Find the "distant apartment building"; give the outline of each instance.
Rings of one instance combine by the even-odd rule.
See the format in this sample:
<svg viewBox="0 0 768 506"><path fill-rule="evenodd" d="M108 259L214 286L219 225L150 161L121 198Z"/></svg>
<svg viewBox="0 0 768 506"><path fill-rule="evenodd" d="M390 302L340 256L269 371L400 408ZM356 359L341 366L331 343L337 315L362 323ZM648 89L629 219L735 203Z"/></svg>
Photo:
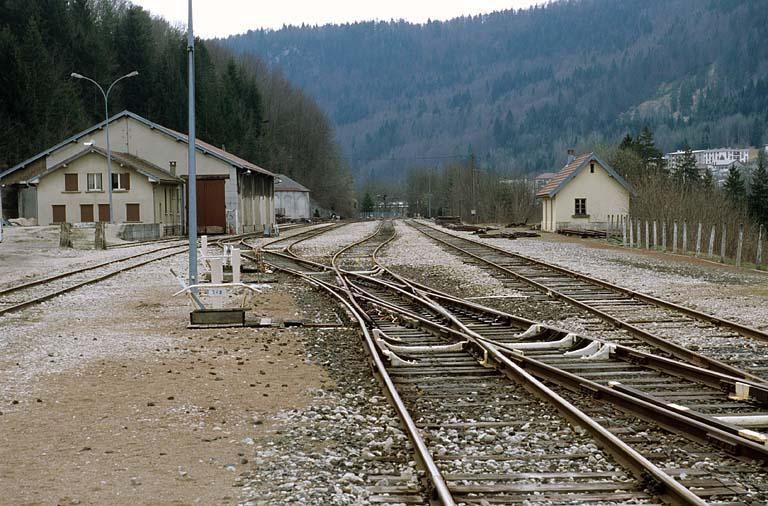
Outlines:
<svg viewBox="0 0 768 506"><path fill-rule="evenodd" d="M696 160L697 167L702 174L708 169L718 181L724 180L727 176L729 169L734 166L740 167L748 163L756 158L758 149L750 148L715 148L717 149L693 150L692 152ZM679 150L665 155L670 168L674 169L681 161L685 151Z"/></svg>
<svg viewBox="0 0 768 506"><path fill-rule="evenodd" d="M704 166L730 165L734 162L747 163L751 160L751 156L756 150L749 148L717 148L719 149L693 150L692 152L695 156L697 165ZM680 150L667 154L667 159L671 165L676 165L682 158L685 152Z"/></svg>

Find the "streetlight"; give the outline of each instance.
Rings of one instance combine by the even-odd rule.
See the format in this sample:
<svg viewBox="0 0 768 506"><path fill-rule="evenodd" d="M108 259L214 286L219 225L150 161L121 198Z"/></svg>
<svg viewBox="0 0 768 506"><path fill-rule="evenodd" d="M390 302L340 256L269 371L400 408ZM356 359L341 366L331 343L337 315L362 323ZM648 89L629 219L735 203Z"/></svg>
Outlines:
<svg viewBox="0 0 768 506"><path fill-rule="evenodd" d="M109 134L109 121L108 98L111 91L115 84L121 80L139 75L138 71L133 71L117 79L111 83L105 92L101 85L92 79L75 72L71 73L71 77L79 79L83 79L91 82L96 85L104 97L105 101L105 124L106 136L107 158L107 186L108 194L109 216L109 223L113 222L112 182L111 157Z"/></svg>

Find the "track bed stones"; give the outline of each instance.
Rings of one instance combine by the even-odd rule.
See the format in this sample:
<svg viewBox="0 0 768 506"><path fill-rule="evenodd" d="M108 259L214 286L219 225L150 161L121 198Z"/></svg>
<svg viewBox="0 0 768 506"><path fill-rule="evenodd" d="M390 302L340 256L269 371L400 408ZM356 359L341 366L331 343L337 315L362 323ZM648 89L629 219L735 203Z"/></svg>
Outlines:
<svg viewBox="0 0 768 506"><path fill-rule="evenodd" d="M378 223L373 221L350 223L302 242L292 249L299 256L312 260L321 261L330 259L331 256L341 248L357 241L374 232Z"/></svg>
<svg viewBox="0 0 768 506"><path fill-rule="evenodd" d="M307 360L322 367L331 380L313 393L313 400L307 408L282 412L270 421L271 431L253 447L248 470L237 482L242 487L241 500L243 504L378 504L406 499L412 504L426 504L427 500L419 481L422 475L413 461L410 444L400 428L394 412L373 378L357 331L353 329L305 329L294 336L302 340ZM347 322L344 312L325 295L286 275L280 274L280 283L289 286L301 311L297 317L314 321Z"/></svg>

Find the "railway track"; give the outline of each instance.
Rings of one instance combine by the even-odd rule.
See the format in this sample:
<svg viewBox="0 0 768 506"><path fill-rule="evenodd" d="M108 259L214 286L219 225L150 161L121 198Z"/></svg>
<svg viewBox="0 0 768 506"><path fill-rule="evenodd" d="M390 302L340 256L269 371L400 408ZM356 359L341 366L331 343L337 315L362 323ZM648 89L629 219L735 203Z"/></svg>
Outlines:
<svg viewBox="0 0 768 506"><path fill-rule="evenodd" d="M506 286L518 289L523 292L543 294L552 299L564 302L590 315L593 319L589 326L596 331L613 331L612 341L648 351L662 351L670 356L731 375L743 374L746 380L765 382L768 374L768 363L762 357L768 356L768 332L676 304L526 256L506 251L490 245L451 234L417 221L408 221L410 225L452 252L488 271L495 277L502 279ZM684 347L695 338L697 351Z"/></svg>
<svg viewBox="0 0 768 506"><path fill-rule="evenodd" d="M666 474L676 477L685 485L694 488L700 498L728 501L744 491L728 472L706 472L690 467L692 463L716 460L722 468L731 467L735 474L740 462L725 455L714 457L712 449L721 445L695 431L698 422L681 419L669 420L664 408L650 413L641 401L632 406L622 403L614 404L614 399L598 401L582 392L592 392L595 386L583 378L562 380L559 376L574 372L559 367L557 373L543 374L529 361L516 360L514 354L502 354L535 376L546 379L558 387L557 392L587 413L644 455L652 459ZM471 332L465 334L451 329L449 320L444 313L427 308L404 289L398 293L371 279L351 283L356 290L365 287L368 300L380 315L375 320L380 329L397 330L393 335L385 330L387 335L412 344L425 345L424 328L432 327L431 342L444 345L468 342L468 335L494 335L494 339L485 343L494 345L489 349L500 350L505 343L521 344L520 350L529 345L528 353L532 353L530 345L540 345L541 341L529 340L522 345L510 328L498 315L492 320L476 311L471 318L463 317ZM416 385L413 396L417 403L436 392L450 403L451 397L469 393L478 406L498 404L485 402L481 390L471 380L451 382L453 375L472 374L468 368L477 366L477 357L486 360L486 350L475 349L474 360L462 349L446 352L443 360L436 360L433 354L415 352L395 341L389 349L398 353L392 364L393 375L406 375L409 386ZM742 457L751 447L755 459L765 458L764 447L742 440ZM759 464L743 467L742 476L750 477L761 472ZM659 427L682 433L689 439L675 438ZM556 343L559 336L550 329L549 343ZM714 427L706 427L703 432L710 437L716 432ZM431 402L429 410L439 411L439 402ZM451 316L463 313L456 306L450 309ZM640 374L621 369L617 375ZM579 366L587 368L594 364L582 360ZM481 374L490 374L486 368L480 368ZM419 337L415 342L402 336ZM451 385L448 392L442 390L445 385ZM658 382L673 378L669 374ZM635 417L646 418L647 423ZM424 385L419 378L426 378ZM450 306L440 303L444 309ZM586 502L592 504L593 498Z"/></svg>
<svg viewBox="0 0 768 506"><path fill-rule="evenodd" d="M121 273L141 266L186 252L188 247L182 243L166 246L69 271L0 289L0 316L30 307L79 288L102 281Z"/></svg>
<svg viewBox="0 0 768 506"><path fill-rule="evenodd" d="M744 490L724 476L712 476L705 470L685 467L686 461L663 471L649 462L632 458L641 455L612 434L628 430L627 414L606 413L613 405L605 405L595 416L619 422L608 431L597 424L586 432L570 427L564 420L589 425L595 421L572 405L566 408L554 400L559 397L525 372L532 363L552 367L567 375L569 366L555 367L562 354L608 344L579 337L566 348L533 350L544 343L555 343L567 334L555 329L531 330L526 363L517 359L526 353L515 349L523 329L531 329L535 323L451 297L411 283L379 266L374 255L395 236L393 231L382 225L373 234L337 252L331 263L342 286L332 283L330 267L283 252L273 252L269 261L278 268L300 276L337 298L360 324L374 367L401 417L428 476L432 494L446 504L519 503L533 498L553 504L608 504L649 502L656 493L672 504L703 504L702 499L738 497ZM542 443L540 449L518 444L517 437L538 442L549 440L552 434L568 435L563 439L593 450L595 437L605 449L590 458L577 452L572 460ZM679 378L654 362L656 369L649 368L656 382L645 385L663 386L671 396ZM618 371L625 376L640 377L613 347L613 359L598 365L610 373ZM726 394L701 382L687 384L684 392L711 400ZM687 448L690 458L710 459L711 441L703 438L678 448ZM614 383L604 387L637 394L629 383ZM599 471L584 472L578 463L580 455ZM647 434L661 429L648 425L631 432ZM749 439L732 433L742 447L751 448ZM572 367L583 367L584 362L567 355ZM666 454L656 458L663 464L676 461ZM425 497L417 493L405 497L418 503ZM702 371L722 381L725 375ZM657 434L657 440L645 444L658 444L665 434ZM660 395L655 399L663 404L670 399ZM697 497L679 483L695 488ZM547 379L566 388L574 385ZM529 391L534 390L541 398L531 398ZM543 463L549 463L548 471L542 471ZM736 377L727 379L735 386ZM600 461L607 467L595 466Z"/></svg>
<svg viewBox="0 0 768 506"><path fill-rule="evenodd" d="M25 309L80 288L103 281L117 275L148 264L188 252L188 243L177 239L173 244L91 265L0 289L0 316ZM235 241L255 234L242 234L222 237L216 242L229 241Z"/></svg>

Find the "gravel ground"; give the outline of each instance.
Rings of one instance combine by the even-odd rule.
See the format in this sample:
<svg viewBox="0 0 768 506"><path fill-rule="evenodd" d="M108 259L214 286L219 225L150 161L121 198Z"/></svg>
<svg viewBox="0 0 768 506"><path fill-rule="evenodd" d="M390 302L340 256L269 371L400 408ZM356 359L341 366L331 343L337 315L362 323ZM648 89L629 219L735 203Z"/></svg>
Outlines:
<svg viewBox="0 0 768 506"><path fill-rule="evenodd" d="M464 287L467 293L490 295L520 295L515 291L506 289L500 281L481 270L474 268L470 268L456 256L435 246L434 242L416 230L398 220L395 224L397 236L395 240L385 247L379 256L380 263L398 272L418 272L421 278L425 280L436 278L449 278L452 285Z"/></svg>
<svg viewBox="0 0 768 506"><path fill-rule="evenodd" d="M381 263L396 272L418 282L456 296L467 298L478 297L477 302L534 320L563 320L580 314L577 310L565 304L547 298L533 291L522 291L513 287L505 287L501 281L476 265L464 263L460 258L441 248L431 240L413 228L398 220L396 226L398 235L395 240L386 246L379 256ZM481 298L489 296L493 298Z"/></svg>
<svg viewBox="0 0 768 506"><path fill-rule="evenodd" d="M0 288L9 286L94 264L129 256L138 253L172 245L172 243L149 244L106 250L89 250L63 249L59 248L59 227L4 227L4 239L0 246Z"/></svg>
<svg viewBox="0 0 768 506"><path fill-rule="evenodd" d="M355 222L302 242L293 249L297 255L316 261L321 261L330 257L339 250L345 246L358 241L374 232L379 223L375 221L367 221L363 222Z"/></svg>

